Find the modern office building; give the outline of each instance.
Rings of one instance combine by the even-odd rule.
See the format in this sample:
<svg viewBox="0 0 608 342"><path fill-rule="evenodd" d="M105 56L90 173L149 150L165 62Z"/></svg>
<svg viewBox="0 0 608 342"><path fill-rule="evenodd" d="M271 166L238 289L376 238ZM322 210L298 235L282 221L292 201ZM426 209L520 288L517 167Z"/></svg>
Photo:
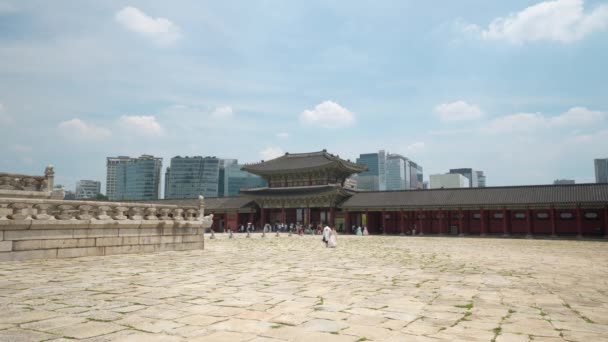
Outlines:
<svg viewBox="0 0 608 342"><path fill-rule="evenodd" d="M377 191L381 191L386 190L386 154L384 150L381 150L376 153L370 153L360 154L360 158L357 158L356 163L367 166L368 171L363 172L358 175L358 190Z"/></svg>
<svg viewBox="0 0 608 342"><path fill-rule="evenodd" d="M486 187L486 177L483 171L475 171L477 178L478 187Z"/></svg>
<svg viewBox="0 0 608 342"><path fill-rule="evenodd" d="M100 195L101 189L101 182L97 181L89 180L81 180L76 183L75 194L75 199L92 199L96 198L99 193Z"/></svg>
<svg viewBox="0 0 608 342"><path fill-rule="evenodd" d="M176 156L171 159L170 166L167 170L165 176L165 199L178 199L197 198L201 195L205 197L218 197L219 193L220 179L220 166L221 160L215 157L200 157L202 156L186 157Z"/></svg>
<svg viewBox="0 0 608 342"><path fill-rule="evenodd" d="M595 173L596 183L608 183L608 158L603 158L605 159L594 159Z"/></svg>
<svg viewBox="0 0 608 342"><path fill-rule="evenodd" d="M469 182L469 186L467 187L478 187L478 174L471 168L460 168L456 169L450 169L449 172L451 174L460 174L467 178Z"/></svg>
<svg viewBox="0 0 608 342"><path fill-rule="evenodd" d="M117 180L117 175L116 171L119 164L125 163L133 158L126 156L119 156L117 157L107 157L107 164L106 187L106 195L109 200L117 200L116 194Z"/></svg>
<svg viewBox="0 0 608 342"><path fill-rule="evenodd" d="M575 184L575 180L571 179L557 179L552 183L555 185L562 185Z"/></svg>
<svg viewBox="0 0 608 342"><path fill-rule="evenodd" d="M116 180L116 191L112 200L155 200L160 198L160 186L162 163L162 158L158 158L150 155L143 155L138 158L131 158L125 162L118 163L115 170Z"/></svg>
<svg viewBox="0 0 608 342"><path fill-rule="evenodd" d="M243 165L237 164L235 159L235 163L230 163L224 167L224 175L222 184L223 191L222 196L235 196L239 195L241 189L249 189L267 186L266 181L261 177L243 170L242 169Z"/></svg>
<svg viewBox="0 0 608 342"><path fill-rule="evenodd" d="M406 158L398 154L388 154L387 158L386 167L386 190L405 190L410 188L410 175L409 160Z"/></svg>
<svg viewBox="0 0 608 342"><path fill-rule="evenodd" d="M458 173L449 173L447 174L438 174L430 175L430 189L439 189L462 188L469 188L469 179L462 175Z"/></svg>
<svg viewBox="0 0 608 342"><path fill-rule="evenodd" d="M220 164L218 182L218 197L222 197L226 196L226 184L227 186L226 179L226 168L231 167L229 166L238 164L238 160L236 159L220 159Z"/></svg>

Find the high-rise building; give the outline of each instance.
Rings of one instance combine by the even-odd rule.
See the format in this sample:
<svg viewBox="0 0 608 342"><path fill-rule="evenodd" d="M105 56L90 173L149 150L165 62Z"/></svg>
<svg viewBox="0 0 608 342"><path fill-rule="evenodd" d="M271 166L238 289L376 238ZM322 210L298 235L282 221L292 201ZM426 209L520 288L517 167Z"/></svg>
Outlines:
<svg viewBox="0 0 608 342"><path fill-rule="evenodd" d="M267 184L264 178L242 170L242 165L235 163L231 163L225 166L223 186L224 191L223 196L235 196L239 195L241 189L248 189L267 186Z"/></svg>
<svg viewBox="0 0 608 342"><path fill-rule="evenodd" d="M359 190L378 191L378 190L382 191L386 190L386 154L384 150L380 150L379 152L375 153L360 154L360 158L357 158L356 163L368 166L368 171L363 172L358 175L357 184Z"/></svg>
<svg viewBox="0 0 608 342"><path fill-rule="evenodd" d="M236 159L220 159L220 164L218 182L218 197L223 197L228 195L226 195L227 191L226 188L227 184L226 173L226 169L232 165L234 165L238 164L238 160Z"/></svg>
<svg viewBox="0 0 608 342"><path fill-rule="evenodd" d="M447 174L440 174L430 175L429 180L430 178L430 189L453 188L466 188L470 187L469 184L469 179L459 173L449 173Z"/></svg>
<svg viewBox="0 0 608 342"><path fill-rule="evenodd" d="M116 191L112 200L152 200L159 199L162 162L162 158L158 158L150 155L143 155L138 158L131 158L125 162L118 163L115 173L116 177Z"/></svg>
<svg viewBox="0 0 608 342"><path fill-rule="evenodd" d="M117 200L116 194L117 180L117 175L116 171L119 164L124 163L132 159L132 158L125 156L121 156L117 157L107 157L107 166L106 189L106 195L109 200Z"/></svg>
<svg viewBox="0 0 608 342"><path fill-rule="evenodd" d="M608 158L603 158L605 159L594 159L595 173L596 183L608 183Z"/></svg>
<svg viewBox="0 0 608 342"><path fill-rule="evenodd" d="M486 187L486 177L483 171L475 171L477 178L478 187Z"/></svg>
<svg viewBox="0 0 608 342"><path fill-rule="evenodd" d="M75 194L75 199L88 199L95 198L101 191L101 182L97 181L89 180L81 180L76 183Z"/></svg>
<svg viewBox="0 0 608 342"><path fill-rule="evenodd" d="M176 199L197 198L201 195L205 197L218 197L218 193L220 184L219 177L221 160L215 157L204 157L199 156L191 157L186 157L176 156L171 159L170 166L167 170L165 184L165 199Z"/></svg>
<svg viewBox="0 0 608 342"><path fill-rule="evenodd" d="M469 181L469 187L479 187L479 178L478 180L479 173L471 168L459 168L457 169L450 169L449 172L451 174L460 174L466 177ZM484 177L484 188L485 186L485 175ZM483 176L483 172L481 172L482 174Z"/></svg>
<svg viewBox="0 0 608 342"><path fill-rule="evenodd" d="M408 159L398 154L388 154L387 158L386 167L386 190L404 190L409 189L409 183L408 179L409 174Z"/></svg>
<svg viewBox="0 0 608 342"><path fill-rule="evenodd" d="M571 179L557 179L552 183L555 185L564 185L575 184L575 180Z"/></svg>

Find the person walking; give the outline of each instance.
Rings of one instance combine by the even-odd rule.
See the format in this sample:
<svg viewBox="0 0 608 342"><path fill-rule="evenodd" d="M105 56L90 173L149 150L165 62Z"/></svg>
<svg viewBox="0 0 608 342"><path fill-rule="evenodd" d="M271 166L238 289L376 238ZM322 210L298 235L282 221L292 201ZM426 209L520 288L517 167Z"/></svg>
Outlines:
<svg viewBox="0 0 608 342"><path fill-rule="evenodd" d="M357 226L356 234L357 236L361 236L362 234L362 230L360 226L358 228Z"/></svg>
<svg viewBox="0 0 608 342"><path fill-rule="evenodd" d="M329 248L333 248L337 247L337 233L335 227L332 227L331 232L330 230L329 240L327 245Z"/></svg>
<svg viewBox="0 0 608 342"><path fill-rule="evenodd" d="M327 248L328 247L329 239L331 231L331 229L329 226L325 226L323 229L323 236L322 240L325 244Z"/></svg>

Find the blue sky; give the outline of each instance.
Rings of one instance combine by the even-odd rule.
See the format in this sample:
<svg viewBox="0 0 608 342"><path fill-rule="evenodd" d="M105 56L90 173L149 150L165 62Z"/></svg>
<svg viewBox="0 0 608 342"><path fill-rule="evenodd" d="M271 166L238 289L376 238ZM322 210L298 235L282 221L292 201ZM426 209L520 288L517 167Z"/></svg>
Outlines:
<svg viewBox="0 0 608 342"><path fill-rule="evenodd" d="M572 178L580 182L594 181L593 158L608 157L608 2L587 0L525 1L298 1L78 1L0 1L0 134L2 155L0 171L40 175L47 164L55 165L58 182L71 189L79 178L105 181L106 156L151 154L163 157L165 167L173 155L207 155L253 162L290 152L314 151L324 149L354 160L359 154L383 149L406 156L424 166L425 176L464 166L486 171L488 185L547 184L558 178Z"/></svg>

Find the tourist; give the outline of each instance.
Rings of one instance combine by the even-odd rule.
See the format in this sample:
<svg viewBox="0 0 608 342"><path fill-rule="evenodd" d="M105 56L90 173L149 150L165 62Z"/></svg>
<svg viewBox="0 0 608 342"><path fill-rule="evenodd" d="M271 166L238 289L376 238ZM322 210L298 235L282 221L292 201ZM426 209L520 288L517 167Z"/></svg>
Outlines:
<svg viewBox="0 0 608 342"><path fill-rule="evenodd" d="M329 237L328 245L326 245L330 248L335 248L337 245L337 233L335 227L332 227Z"/></svg>
<svg viewBox="0 0 608 342"><path fill-rule="evenodd" d="M228 231L229 229L229 239L233 239L233 233L232 229L229 228Z"/></svg>
<svg viewBox="0 0 608 342"><path fill-rule="evenodd" d="M362 234L362 230L360 225L358 228L357 226L356 234L357 236L361 236Z"/></svg>
<svg viewBox="0 0 608 342"><path fill-rule="evenodd" d="M330 233L331 233L331 229L329 226L325 226L323 229L323 236L322 241L325 243L326 247L328 246Z"/></svg>
<svg viewBox="0 0 608 342"><path fill-rule="evenodd" d="M352 225L351 230L351 234L355 234L357 229L356 230L356 226L354 225Z"/></svg>
<svg viewBox="0 0 608 342"><path fill-rule="evenodd" d="M369 234L368 230L366 226L364 226L363 231L363 235L365 236L369 235Z"/></svg>

